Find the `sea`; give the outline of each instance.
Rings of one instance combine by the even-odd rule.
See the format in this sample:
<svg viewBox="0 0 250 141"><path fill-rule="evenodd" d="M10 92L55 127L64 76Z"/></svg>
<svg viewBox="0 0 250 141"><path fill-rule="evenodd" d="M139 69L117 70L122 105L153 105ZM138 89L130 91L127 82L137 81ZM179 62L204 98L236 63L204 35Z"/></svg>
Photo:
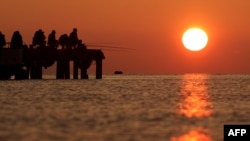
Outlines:
<svg viewBox="0 0 250 141"><path fill-rule="evenodd" d="M246 74L184 74L150 75L129 75L123 74L121 75L103 75L103 79L97 80L93 76L88 80L58 80L48 77L41 80L8 80L0 81L0 141L223 141L224 129L224 125L230 124L241 125L250 124L250 75Z"/></svg>

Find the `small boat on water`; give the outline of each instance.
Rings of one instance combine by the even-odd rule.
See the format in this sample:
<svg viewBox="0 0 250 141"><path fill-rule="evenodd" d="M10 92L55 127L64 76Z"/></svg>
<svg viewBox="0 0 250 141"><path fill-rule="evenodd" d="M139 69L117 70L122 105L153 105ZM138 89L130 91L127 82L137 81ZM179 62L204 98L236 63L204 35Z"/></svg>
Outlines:
<svg viewBox="0 0 250 141"><path fill-rule="evenodd" d="M121 71L115 71L114 74L123 74L123 72Z"/></svg>

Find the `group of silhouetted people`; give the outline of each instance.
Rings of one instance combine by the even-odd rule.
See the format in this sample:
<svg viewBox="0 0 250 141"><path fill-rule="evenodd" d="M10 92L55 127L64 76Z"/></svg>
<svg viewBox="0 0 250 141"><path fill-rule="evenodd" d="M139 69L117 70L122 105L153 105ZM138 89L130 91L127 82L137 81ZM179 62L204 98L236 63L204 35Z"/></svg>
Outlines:
<svg viewBox="0 0 250 141"><path fill-rule="evenodd" d="M71 32L69 36L66 34L64 34L60 36L58 42L60 46L61 44L62 48L62 49L69 48L73 48L73 49L77 47L77 45L79 42L78 36L77 34L77 30L75 27L72 32ZM52 38L52 36L54 41L55 41L52 32L51 35L52 33L51 37L52 35L51 40ZM55 42L52 42L53 45Z"/></svg>
<svg viewBox="0 0 250 141"><path fill-rule="evenodd" d="M57 41L56 36L56 31L54 30L49 34L48 39L47 45L50 47L57 48L59 44L62 48L63 49L72 49L76 48L81 45L83 45L81 40L78 39L77 30L76 28L73 28L73 30L69 35L69 36L66 34L61 35ZM35 33L32 40L32 46L46 47L46 37L41 29L40 29L35 32ZM23 43L22 37L19 31L15 31L12 36L10 44L10 48L21 48L24 46ZM5 35L0 32L0 48L3 48L6 44Z"/></svg>
<svg viewBox="0 0 250 141"><path fill-rule="evenodd" d="M20 31L15 31L13 34L12 39L11 37L10 48L22 48L23 46L23 42L22 37L19 32ZM0 32L0 48L3 48L6 44L5 35Z"/></svg>
<svg viewBox="0 0 250 141"><path fill-rule="evenodd" d="M79 42L78 36L77 34L77 30L75 27L72 32L71 32L69 36L66 34L61 35L57 41L56 36L56 31L54 30L49 34L48 39L47 45L51 47L57 48L59 44L60 45L62 46L62 49L76 48L76 47ZM34 35L32 44L34 45L45 46L46 44L45 38L46 40L46 38L43 31L41 29L37 31L36 31L35 35Z"/></svg>

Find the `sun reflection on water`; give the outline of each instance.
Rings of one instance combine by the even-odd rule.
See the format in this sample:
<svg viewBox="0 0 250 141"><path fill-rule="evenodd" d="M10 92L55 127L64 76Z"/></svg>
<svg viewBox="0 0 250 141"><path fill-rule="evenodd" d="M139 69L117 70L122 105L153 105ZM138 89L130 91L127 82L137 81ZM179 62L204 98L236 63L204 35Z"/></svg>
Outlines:
<svg viewBox="0 0 250 141"><path fill-rule="evenodd" d="M203 129L198 128L193 130L192 130L185 134L181 135L177 137L171 137L170 141L212 141L212 139L210 137Z"/></svg>
<svg viewBox="0 0 250 141"><path fill-rule="evenodd" d="M207 79L207 75L184 75L184 76L181 89L181 101L179 104L179 114L183 115L189 118L197 117L196 118L208 117L213 113L212 109L212 105L210 101L209 102L208 88L206 84Z"/></svg>
<svg viewBox="0 0 250 141"><path fill-rule="evenodd" d="M207 75L190 74L188 75L184 75L181 88L180 93L181 100L179 104L179 108L178 113L188 118L188 119L193 118L206 118L210 116L213 112L212 108L212 104L209 99L208 89L207 82ZM186 133L182 134L178 136L172 136L169 141L212 141L211 137L210 136L207 132L205 128L199 127L190 130Z"/></svg>

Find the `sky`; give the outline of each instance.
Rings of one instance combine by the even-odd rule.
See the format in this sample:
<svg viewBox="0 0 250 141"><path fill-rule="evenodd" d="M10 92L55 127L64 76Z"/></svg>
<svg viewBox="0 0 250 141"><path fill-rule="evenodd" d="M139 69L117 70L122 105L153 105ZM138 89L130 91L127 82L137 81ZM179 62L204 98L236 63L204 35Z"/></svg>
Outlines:
<svg viewBox="0 0 250 141"><path fill-rule="evenodd" d="M98 0L1 0L0 16L1 20L0 25L0 30L5 36L7 41L10 41L13 31L19 30L26 44L31 44L31 40L36 30L42 29L47 37L53 28L57 31L56 38L65 33L69 34L75 26L78 30L78 36L86 45L97 44L128 48L130 49L111 49L100 47L104 53L106 58L103 62L103 73L106 74L112 73L116 70L121 70L129 74L162 74L185 73L250 73L250 19L249 15L250 11L250 0L244 0L178 0L106 0L104 1ZM181 41L182 35L189 27L199 27L204 29L208 33L209 41L207 47L201 51L197 52L192 52L185 49ZM95 70L94 64L89 71L90 73Z"/></svg>

